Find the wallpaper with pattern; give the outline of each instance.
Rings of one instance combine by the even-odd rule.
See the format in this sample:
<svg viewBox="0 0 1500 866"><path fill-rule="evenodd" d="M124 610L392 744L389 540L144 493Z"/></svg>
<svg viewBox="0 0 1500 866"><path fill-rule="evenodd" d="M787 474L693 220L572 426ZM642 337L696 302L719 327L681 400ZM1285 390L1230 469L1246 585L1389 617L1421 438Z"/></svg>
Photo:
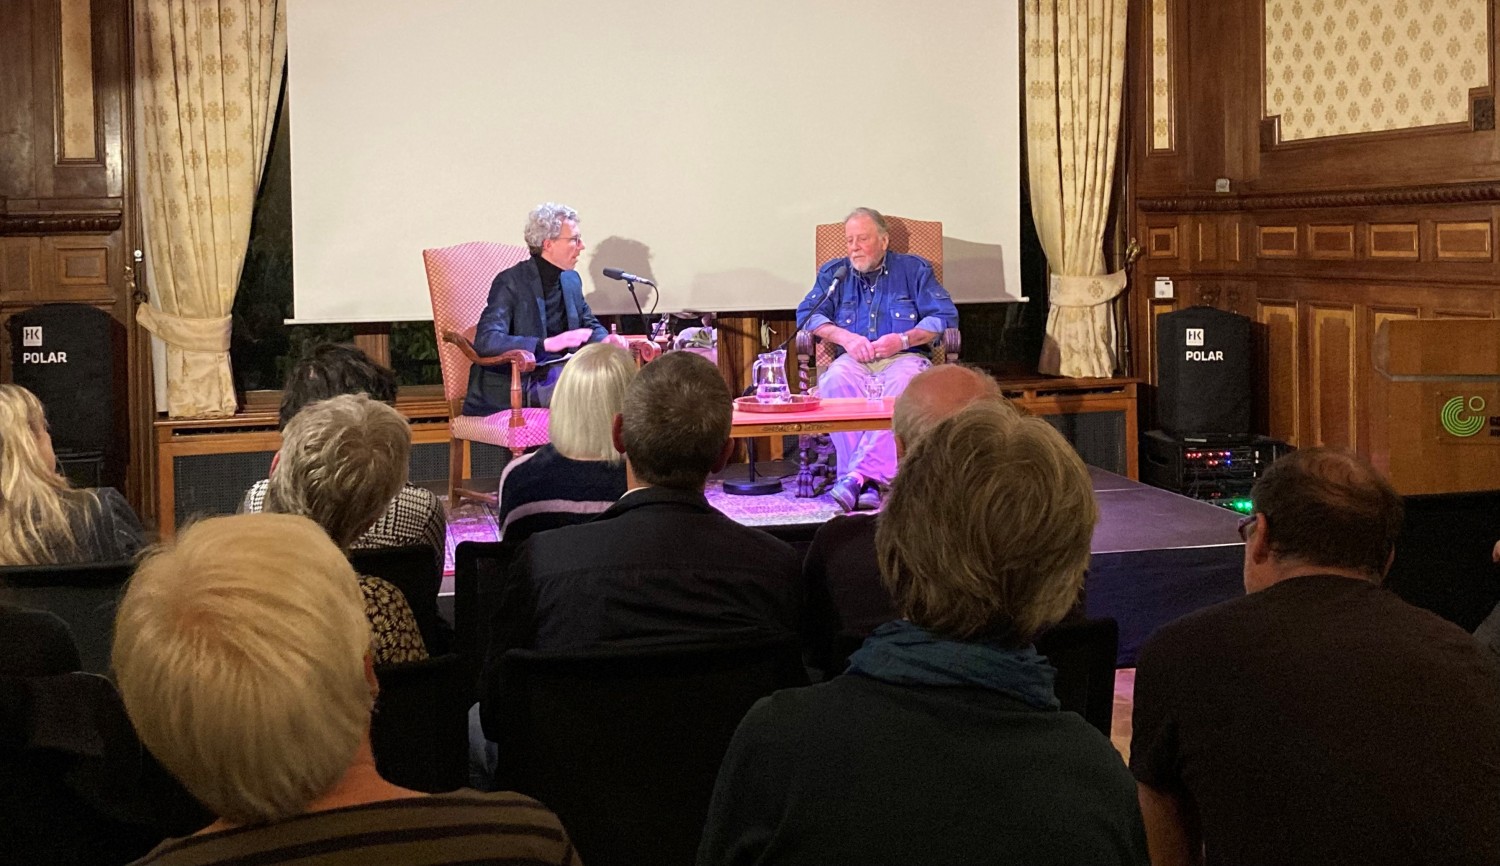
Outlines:
<svg viewBox="0 0 1500 866"><path fill-rule="evenodd" d="M1288 141L1381 130L1406 129L1469 120L1468 90L1489 84L1489 33L1488 0L1265 0L1265 116L1281 116L1281 140Z"/></svg>
<svg viewBox="0 0 1500 866"><path fill-rule="evenodd" d="M1152 0L1152 19L1151 28L1152 50L1151 68L1152 80L1152 148L1158 150L1170 150L1173 146L1172 101L1171 85L1170 26L1168 0Z"/></svg>

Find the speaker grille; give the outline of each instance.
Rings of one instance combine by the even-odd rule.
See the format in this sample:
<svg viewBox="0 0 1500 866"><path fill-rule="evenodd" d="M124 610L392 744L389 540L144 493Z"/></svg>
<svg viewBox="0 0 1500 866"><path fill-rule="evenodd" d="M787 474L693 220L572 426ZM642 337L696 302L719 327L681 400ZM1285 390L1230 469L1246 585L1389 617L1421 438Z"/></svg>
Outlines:
<svg viewBox="0 0 1500 866"><path fill-rule="evenodd" d="M1039 416L1059 431L1081 456L1085 463L1120 475L1126 475L1128 471L1126 448L1135 447L1135 443L1125 443L1126 420L1124 411L1045 415Z"/></svg>

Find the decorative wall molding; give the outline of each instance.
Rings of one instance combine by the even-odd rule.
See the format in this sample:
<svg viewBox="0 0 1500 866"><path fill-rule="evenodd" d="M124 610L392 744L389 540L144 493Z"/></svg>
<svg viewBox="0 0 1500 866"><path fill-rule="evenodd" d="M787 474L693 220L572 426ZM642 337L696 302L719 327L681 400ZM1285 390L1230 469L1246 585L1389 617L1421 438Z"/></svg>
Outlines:
<svg viewBox="0 0 1500 866"><path fill-rule="evenodd" d="M122 211L93 212L8 213L0 212L0 235L16 235L97 234L113 232L122 226Z"/></svg>
<svg viewBox="0 0 1500 866"><path fill-rule="evenodd" d="M1396 206L1488 203L1500 203L1500 181L1480 181L1468 183L1385 188L1364 190L1229 194L1210 195L1194 194L1176 196L1141 198L1137 200L1137 207L1144 213L1182 213L1231 212L1288 209L1353 208Z"/></svg>

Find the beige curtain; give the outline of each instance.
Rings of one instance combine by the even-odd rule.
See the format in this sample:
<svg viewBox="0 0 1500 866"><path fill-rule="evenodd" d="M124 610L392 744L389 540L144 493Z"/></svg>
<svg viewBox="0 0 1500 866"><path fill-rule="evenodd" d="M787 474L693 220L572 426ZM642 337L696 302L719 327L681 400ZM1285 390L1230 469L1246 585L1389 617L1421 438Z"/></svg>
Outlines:
<svg viewBox="0 0 1500 866"><path fill-rule="evenodd" d="M137 53L135 100L141 145L137 156L152 301L139 307L136 320L166 344L167 411L171 417L211 417L233 415L236 405L229 363L230 314L248 242L254 201L263 171L285 57L285 0L137 0L135 21Z"/></svg>
<svg viewBox="0 0 1500 866"><path fill-rule="evenodd" d="M1047 336L1039 366L1042 373L1075 377L1109 377L1116 366L1118 339L1110 302L1126 288L1125 272L1106 273L1103 244L1116 156L1122 97L1128 0L1025 0L1026 139L1033 214L1051 271Z"/></svg>

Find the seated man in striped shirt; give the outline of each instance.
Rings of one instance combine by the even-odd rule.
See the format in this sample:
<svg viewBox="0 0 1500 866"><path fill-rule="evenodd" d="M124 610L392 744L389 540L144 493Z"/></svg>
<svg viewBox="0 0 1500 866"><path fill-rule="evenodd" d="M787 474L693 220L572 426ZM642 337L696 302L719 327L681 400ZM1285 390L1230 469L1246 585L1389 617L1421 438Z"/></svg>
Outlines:
<svg viewBox="0 0 1500 866"><path fill-rule="evenodd" d="M579 861L557 817L538 802L515 793L456 792L433 797L388 783L377 771L370 738L371 714L379 689L370 658L370 631L354 572L338 547L309 519L288 515L264 514L212 518L195 524L142 562L119 608L113 656L122 699L144 745L219 819L193 836L166 841L137 863L155 866L194 866L232 862L354 864L419 866L479 862L575 864Z"/></svg>

